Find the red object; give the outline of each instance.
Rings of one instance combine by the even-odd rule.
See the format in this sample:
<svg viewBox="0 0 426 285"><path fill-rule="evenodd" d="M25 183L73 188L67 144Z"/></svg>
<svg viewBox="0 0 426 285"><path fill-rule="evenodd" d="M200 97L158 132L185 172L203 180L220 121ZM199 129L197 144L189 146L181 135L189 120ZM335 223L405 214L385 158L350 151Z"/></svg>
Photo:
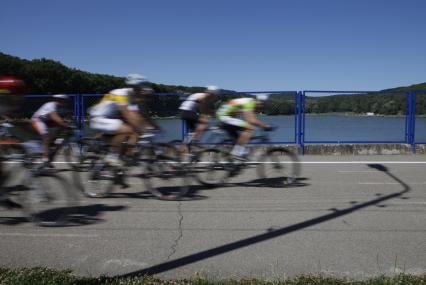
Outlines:
<svg viewBox="0 0 426 285"><path fill-rule="evenodd" d="M17 95L24 94L25 87L25 83L21 80L15 77L9 76L3 76L5 77L0 77L0 94L13 94Z"/></svg>

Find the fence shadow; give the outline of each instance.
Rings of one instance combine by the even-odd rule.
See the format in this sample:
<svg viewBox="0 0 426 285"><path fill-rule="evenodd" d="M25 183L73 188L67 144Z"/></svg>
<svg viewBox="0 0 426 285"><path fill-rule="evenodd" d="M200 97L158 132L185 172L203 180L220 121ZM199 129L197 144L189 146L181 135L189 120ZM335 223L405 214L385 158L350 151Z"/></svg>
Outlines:
<svg viewBox="0 0 426 285"><path fill-rule="evenodd" d="M121 275L118 277L131 277L141 275L152 275L161 273L216 256L223 254L252 245L286 235L296 231L302 230L306 228L350 214L354 212L370 206L377 205L385 201L399 197L411 190L410 187L403 181L390 172L384 165L378 164L368 164L369 167L377 170L387 175L398 183L404 188L401 191L391 194L383 196L379 196L378 198L343 209L335 209L330 213L299 223L282 228L276 229L270 229L265 233L209 249L169 261L136 271Z"/></svg>

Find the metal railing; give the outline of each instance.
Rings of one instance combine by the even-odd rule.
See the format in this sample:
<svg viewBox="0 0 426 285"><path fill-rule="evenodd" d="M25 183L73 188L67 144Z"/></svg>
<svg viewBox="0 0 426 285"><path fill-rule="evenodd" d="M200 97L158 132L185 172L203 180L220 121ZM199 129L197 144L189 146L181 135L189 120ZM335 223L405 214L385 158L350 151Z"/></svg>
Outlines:
<svg viewBox="0 0 426 285"><path fill-rule="evenodd" d="M420 140L416 140L416 100L417 94L422 94L422 101L426 96L426 91L421 90L408 92L402 91L344 91L306 90L304 91L258 91L230 92L222 94L226 100L229 96L240 97L249 95L253 96L257 94L271 94L272 96L270 101L275 104L275 108L279 108L278 104L288 104L287 111L290 105L290 115L288 111L287 116L281 121L287 124L287 133L283 136L281 132L281 137L277 137L270 143L279 144L292 144L299 145L303 153L305 144L384 144L388 143L397 144L410 144L414 153L416 144L425 144L426 141ZM315 137L315 126L312 125L313 112L309 113L307 100L312 100L322 94L333 95L355 94L362 95L383 95L402 94L405 98L405 112L401 115L405 118L398 131L401 131L401 136L396 139L365 139L361 136L356 138L333 138L323 139ZM103 94L69 94L72 99L73 118L77 125L83 133L86 128L88 117L88 109L99 101ZM168 94L156 94L157 101L153 106L153 112L156 117L177 117L182 94L166 93ZM41 104L49 99L50 95L28 95L27 98L36 104L26 104L24 112L29 113L35 111ZM187 129L184 123L180 123L179 130L174 130L179 138L183 140L187 133ZM279 116L264 116L263 119L269 119L278 121ZM273 98L279 98L286 95L287 101L279 100L273 100ZM366 127L360 123L360 128ZM281 112L276 112L272 111L273 114ZM289 122L293 127L288 126ZM317 96L307 96L313 94ZM392 128L395 129L393 124ZM426 129L425 134L426 139Z"/></svg>

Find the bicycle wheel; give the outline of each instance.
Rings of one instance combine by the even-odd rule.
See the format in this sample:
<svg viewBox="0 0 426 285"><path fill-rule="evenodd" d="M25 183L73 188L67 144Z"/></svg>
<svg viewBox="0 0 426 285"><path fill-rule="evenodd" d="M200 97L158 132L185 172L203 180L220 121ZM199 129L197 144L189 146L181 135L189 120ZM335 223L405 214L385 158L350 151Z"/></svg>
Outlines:
<svg viewBox="0 0 426 285"><path fill-rule="evenodd" d="M276 185L284 186L286 184L292 184L296 182L296 180L300 173L300 165L298 162L298 156L294 153L285 148L279 147L269 149L261 155L258 159L257 173L260 179L267 179L270 183Z"/></svg>
<svg viewBox="0 0 426 285"><path fill-rule="evenodd" d="M218 149L207 149L202 151L196 155L190 165L190 171L196 178L201 184L208 186L217 186L224 183L229 176L229 172L231 168L231 160L227 154Z"/></svg>
<svg viewBox="0 0 426 285"><path fill-rule="evenodd" d="M65 160L72 169L78 171L84 171L90 169L92 161L100 157L102 150L102 146L96 143L96 141L84 140L78 141L80 142L73 141L64 146L63 152Z"/></svg>
<svg viewBox="0 0 426 285"><path fill-rule="evenodd" d="M106 196L113 191L120 173L117 168L109 165L100 159L92 162L90 166L90 170L81 172L82 187L83 192L87 197L94 198L101 198Z"/></svg>
<svg viewBox="0 0 426 285"><path fill-rule="evenodd" d="M181 154L177 147L169 143L159 143L155 145L155 152L156 158L157 160L165 162L164 165L167 166L172 169L176 170L180 169L181 165Z"/></svg>
<svg viewBox="0 0 426 285"><path fill-rule="evenodd" d="M172 156L168 156L164 154L159 155L153 154L152 158L144 161L142 165L143 171L142 177L145 188L153 195L157 198L165 200L178 200L184 197L188 192L190 187L187 175L186 167L175 160Z"/></svg>
<svg viewBox="0 0 426 285"><path fill-rule="evenodd" d="M36 173L33 171L29 171L24 181L24 188L20 196L19 201L26 216L33 222L40 226L62 226L66 224L75 210L75 206L77 205L77 199L72 188L64 178L56 174L46 172Z"/></svg>

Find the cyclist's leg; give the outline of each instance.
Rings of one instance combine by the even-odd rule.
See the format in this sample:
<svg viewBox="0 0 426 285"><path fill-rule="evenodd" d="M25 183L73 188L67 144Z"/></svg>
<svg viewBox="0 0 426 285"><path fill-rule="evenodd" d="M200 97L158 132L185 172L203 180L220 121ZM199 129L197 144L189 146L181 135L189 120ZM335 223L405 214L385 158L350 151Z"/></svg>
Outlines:
<svg viewBox="0 0 426 285"><path fill-rule="evenodd" d="M129 133L125 139L127 138L127 142L128 146L126 154L127 155L131 156L131 155L135 154L136 146L138 139L139 135L133 128L126 124L125 126L129 129L125 129L124 131Z"/></svg>
<svg viewBox="0 0 426 285"><path fill-rule="evenodd" d="M185 141L187 144L191 143L194 138L195 133L197 128L198 118L197 114L193 113L195 112L186 111L182 111L181 114L181 118L185 123L188 129L188 135Z"/></svg>
<svg viewBox="0 0 426 285"><path fill-rule="evenodd" d="M252 137L254 133L254 128L250 126L244 127L246 128L241 127L242 131L241 129L240 135L236 142L237 145L244 146L249 142Z"/></svg>
<svg viewBox="0 0 426 285"><path fill-rule="evenodd" d="M48 135L48 129L46 124L42 121L38 119L32 119L32 126L33 128L41 138L43 147L43 161L47 162L48 160L49 162L49 151L50 143Z"/></svg>
<svg viewBox="0 0 426 285"><path fill-rule="evenodd" d="M195 132L193 139L195 141L199 141L207 128L208 128L208 121L206 118L202 117L197 117L197 123L198 123L196 127Z"/></svg>
<svg viewBox="0 0 426 285"><path fill-rule="evenodd" d="M126 125L122 120L118 119L112 119L104 117L93 117L90 122L90 126L93 130L104 133L104 134L113 135L113 136L110 142L111 146L110 152L105 158L113 164L119 164L119 156L122 144L131 134L131 130L130 126Z"/></svg>
<svg viewBox="0 0 426 285"><path fill-rule="evenodd" d="M227 117L222 120L224 128L236 142L231 152L231 154L241 157L246 155L247 153L245 146L250 140L254 133L254 128L246 122L240 119L231 117Z"/></svg>
<svg viewBox="0 0 426 285"><path fill-rule="evenodd" d="M122 123L119 128L115 130L115 134L111 141L112 149L113 152L118 154L120 152L122 143L126 141L126 139L128 143L132 143L129 141L136 143L136 141L134 138L134 133L132 128L128 125L124 123Z"/></svg>

